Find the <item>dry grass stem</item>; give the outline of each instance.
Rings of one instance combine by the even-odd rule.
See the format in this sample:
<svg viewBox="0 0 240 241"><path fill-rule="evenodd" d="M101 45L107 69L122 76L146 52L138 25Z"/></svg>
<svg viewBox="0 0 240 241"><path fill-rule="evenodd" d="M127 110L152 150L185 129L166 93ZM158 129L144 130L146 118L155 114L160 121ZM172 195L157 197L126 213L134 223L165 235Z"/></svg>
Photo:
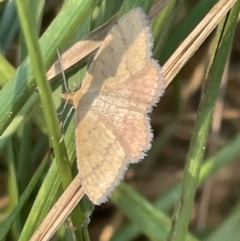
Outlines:
<svg viewBox="0 0 240 241"><path fill-rule="evenodd" d="M47 73L47 79L50 80L59 74L66 70L92 53L96 50L98 49L106 35L116 21L116 16L112 17L107 23L90 33L80 41L78 42L69 49L61 56L62 60L62 65L64 66L60 66L59 61L58 59L52 66Z"/></svg>
<svg viewBox="0 0 240 241"><path fill-rule="evenodd" d="M81 187L80 175L77 175L66 190L65 191L55 204L50 211L43 221L34 234L31 238L30 241L36 241L40 240L42 241L49 240L53 235L61 224L69 215L74 208L79 202L85 193Z"/></svg>
<svg viewBox="0 0 240 241"><path fill-rule="evenodd" d="M204 41L210 34L215 28L226 13L230 10L237 0L223 0L218 2L204 18L197 26L192 32L183 42L170 58L168 60L163 67L164 78L166 86L168 86L176 75L182 68L191 57L197 50Z"/></svg>

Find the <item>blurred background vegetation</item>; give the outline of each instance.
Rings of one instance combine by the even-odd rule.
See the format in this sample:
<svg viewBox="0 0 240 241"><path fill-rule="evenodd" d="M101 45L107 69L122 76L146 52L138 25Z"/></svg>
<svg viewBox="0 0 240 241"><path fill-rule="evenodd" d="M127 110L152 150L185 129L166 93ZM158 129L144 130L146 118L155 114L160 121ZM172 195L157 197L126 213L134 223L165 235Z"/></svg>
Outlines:
<svg viewBox="0 0 240 241"><path fill-rule="evenodd" d="M129 166L125 179L114 192L108 203L93 208L87 198L82 200L75 215L79 218L72 229L70 223L64 223L51 240L76 240L99 240L103 241L152 240L167 240L171 225L172 216L179 227L186 227L189 221L189 231L183 231L187 240L240 240L239 226L240 208L239 203L240 187L239 163L240 138L239 131L240 103L239 64L240 60L239 29L237 24L233 41L229 40L225 43L230 51L221 51L221 38L218 33L234 20L233 12L220 29L211 35L176 76L153 112L151 118L154 135L152 147L145 159L136 165ZM0 240L29 240L33 232L62 192L62 183L67 184L71 178L64 164L55 159L59 156L67 155L71 165L71 172L73 176L77 173L75 158L74 127L72 119L65 127L65 147L59 147L59 153L52 152L50 137L61 134L60 122L64 121L65 116L60 116L55 133L49 133L48 119L43 113L46 103L40 101L39 95L26 45L27 39L20 29L25 19L17 17L22 3L13 1L0 1L0 83L1 87L0 98L0 232ZM70 0L66 2L53 0L43 1L28 1L31 10L26 18L38 32L40 37L41 57L47 71L57 59L57 49L62 53L88 33L100 26L118 13L118 17L136 6L140 6L149 14L154 40L154 57L163 66L175 50L218 1L214 0L146 0L94 0L84 1ZM193 151L197 152L199 147L194 140L202 139L198 127L204 125L204 120L210 120L205 129L206 141L203 137L202 154L196 154L200 171L198 186L192 188L186 173L188 163L195 163ZM61 75L51 81L51 94L56 111L60 112L64 104L59 95L65 91ZM66 74L70 90L76 89L74 84L79 85L87 69L85 61ZM183 223L177 219L176 213L181 216L179 197L182 201L187 195L188 186L193 189L194 206L189 205L190 218L186 215ZM212 122L210 112L204 112L204 105L214 105ZM222 76L221 85L210 86L217 76ZM211 93L217 97L205 103L206 98L211 97ZM186 180L185 186L181 189L181 180ZM93 209L89 224L87 218ZM171 234L168 240L177 240Z"/></svg>

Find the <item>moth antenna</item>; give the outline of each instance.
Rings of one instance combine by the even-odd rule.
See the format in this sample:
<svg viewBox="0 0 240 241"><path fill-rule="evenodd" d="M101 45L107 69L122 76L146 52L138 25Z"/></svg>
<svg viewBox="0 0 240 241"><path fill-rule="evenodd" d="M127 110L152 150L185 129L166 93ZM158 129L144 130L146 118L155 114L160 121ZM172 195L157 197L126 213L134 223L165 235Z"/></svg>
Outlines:
<svg viewBox="0 0 240 241"><path fill-rule="evenodd" d="M70 93L69 89L68 88L65 74L63 70L63 68L62 59L58 49L57 50L58 58L61 71L63 79L64 87L66 92L69 93Z"/></svg>
<svg viewBox="0 0 240 241"><path fill-rule="evenodd" d="M74 108L73 106L72 106L67 115L62 125L61 126L62 132L62 136L59 142L60 143L61 143L64 137L64 128L69 117ZM67 103L67 102L68 101L64 102Z"/></svg>
<svg viewBox="0 0 240 241"><path fill-rule="evenodd" d="M65 101L63 108L60 112L57 112L57 116L58 114L59 116L63 114L65 110L68 103L69 102Z"/></svg>
<svg viewBox="0 0 240 241"><path fill-rule="evenodd" d="M57 53L60 67L63 79L64 86L66 93L68 93L69 95L70 92L68 88L65 74L63 70L63 68L62 59L58 49L57 48ZM62 135L60 140L59 141L60 144L63 140L64 138L64 129L67 121L71 113L74 108L75 107L71 107L71 108L68 113L64 121L65 122L61 122ZM62 115L64 112L68 103L68 101L65 101L63 108L60 112L56 113L59 115Z"/></svg>

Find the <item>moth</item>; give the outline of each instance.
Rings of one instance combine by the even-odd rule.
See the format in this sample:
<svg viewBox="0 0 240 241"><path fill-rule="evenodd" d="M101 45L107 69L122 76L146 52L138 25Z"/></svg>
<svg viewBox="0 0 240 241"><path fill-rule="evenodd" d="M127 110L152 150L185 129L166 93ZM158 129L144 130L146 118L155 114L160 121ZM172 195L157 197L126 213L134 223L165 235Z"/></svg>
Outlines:
<svg viewBox="0 0 240 241"><path fill-rule="evenodd" d="M81 177L82 186L89 199L95 204L100 204L106 201L108 197L122 178L130 163L136 163L144 157L146 152L151 146L151 141L153 137L150 124L149 114L152 110L152 107L158 102L164 91L164 85L163 76L160 65L152 58L152 52L153 40L147 18L145 14L141 8L134 8L120 18L116 25L110 30L94 58L87 72L80 89L75 92L63 94L63 98L72 103L75 109L75 128L76 144L77 162L79 173Z"/></svg>

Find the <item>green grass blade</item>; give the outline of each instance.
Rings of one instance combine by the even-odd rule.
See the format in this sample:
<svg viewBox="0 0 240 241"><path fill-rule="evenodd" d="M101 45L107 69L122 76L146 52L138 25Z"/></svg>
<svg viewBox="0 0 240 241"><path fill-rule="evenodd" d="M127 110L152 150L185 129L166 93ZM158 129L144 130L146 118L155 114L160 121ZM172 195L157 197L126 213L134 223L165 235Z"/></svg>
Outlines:
<svg viewBox="0 0 240 241"><path fill-rule="evenodd" d="M222 167L232 161L234 157L238 155L240 151L240 135L237 135L234 139L221 148L220 151L213 156L205 160L200 172L198 185L200 185L215 173ZM181 189L181 185L177 184L171 189L163 196L154 202L155 207L165 212L169 211L174 205L178 198L179 198ZM112 237L111 241L124 241L131 240L135 238L142 233L142 229L133 222L133 224L128 224L118 232ZM118 197L122 196L124 196L125 191L124 190L125 184L119 189L118 187L114 192L112 198L113 202L118 206L122 206L121 201ZM135 212L133 208L125 214L132 220L134 220ZM139 210L145 208L138 202ZM148 220L150 224L152 221L149 217ZM158 220L158 224L161 225L161 220ZM137 205L135 203L134 207ZM122 201L124 198L122 197Z"/></svg>
<svg viewBox="0 0 240 241"><path fill-rule="evenodd" d="M117 201L118 206L128 215L131 214L131 219L150 240L166 240L169 230L171 226L171 220L166 214L159 210L150 203L140 195L131 187L123 183L118 187L118 194L116 191L112 197L112 199L115 203ZM188 241L196 241L198 240L189 234L187 238Z"/></svg>
<svg viewBox="0 0 240 241"><path fill-rule="evenodd" d="M14 39L19 29L19 24L16 11L16 5L15 1L8 1L6 5L5 9L0 22L0 48L3 53L4 53L8 50Z"/></svg>
<svg viewBox="0 0 240 241"><path fill-rule="evenodd" d="M191 10L189 14L187 14L181 23L176 26L171 32L161 52L160 58L159 59L161 63L165 63L166 61L180 44L190 33L197 25L210 10L215 4L218 0L200 0L196 5L192 11Z"/></svg>
<svg viewBox="0 0 240 241"><path fill-rule="evenodd" d="M27 4L20 1L16 1L22 30L23 30L23 34L29 54L38 88L38 90L43 108L43 110L46 121L48 132L54 150L54 154L56 158L58 166L60 176L63 187L65 188L69 185L72 180L70 167L65 147L64 142L59 142L61 135L60 128L56 128L61 125L59 125L58 118L55 110L55 106L53 102L50 86L46 78L44 66L41 55L40 48L38 42L37 32L30 14L30 8ZM82 214L81 215L80 209L75 209L72 214L72 220L75 226L81 225L81 222L79 222L79 218ZM83 231L78 229L75 233L79 240L83 235ZM87 232L84 232L85 240L88 240Z"/></svg>
<svg viewBox="0 0 240 241"><path fill-rule="evenodd" d="M24 105L17 115L13 120L9 126L8 126L4 132L0 137L0 149L1 149L5 146L7 142L15 133L20 125L26 118L28 114L31 110L36 102L39 98L38 94L34 93L33 93L26 103Z"/></svg>
<svg viewBox="0 0 240 241"><path fill-rule="evenodd" d="M1 223L0 228L0 240L3 240L9 230L13 224L16 220L22 209L24 205L27 201L29 197L36 188L36 186L40 179L42 178L43 172L49 160L49 154L51 153L48 153L42 162L38 169L35 173L24 192L23 193L20 197L16 207L13 210L9 216Z"/></svg>
<svg viewBox="0 0 240 241"><path fill-rule="evenodd" d="M239 241L240 233L239 224L240 226L240 204L238 203L233 209L231 213L228 218L224 220L224 222L220 225L218 227L213 233L209 235L209 237L204 241L224 241L228 240L235 241Z"/></svg>
<svg viewBox="0 0 240 241"><path fill-rule="evenodd" d="M3 87L8 81L11 76L15 73L15 69L13 67L3 56L3 55L0 54L0 77L1 75L0 82L0 86Z"/></svg>
<svg viewBox="0 0 240 241"><path fill-rule="evenodd" d="M167 36L169 32L170 25L172 21L172 19L174 15L174 7L176 3L176 0L173 0L169 1L163 10L156 19L155 18L152 24L152 30L155 41L154 48L154 56L159 56L159 52L160 53Z"/></svg>
<svg viewBox="0 0 240 241"><path fill-rule="evenodd" d="M184 173L180 198L176 207L172 229L169 237L169 241L180 241L185 240L187 233L190 218L197 186L199 173L205 149L208 133L215 104L219 91L221 79L231 46L236 24L240 6L240 1L238 1L229 14L221 23L218 28L215 40L216 53L213 53L214 59L210 68L208 79L208 84L206 91L203 95L200 103L199 112L193 132Z"/></svg>
<svg viewBox="0 0 240 241"><path fill-rule="evenodd" d="M65 5L59 14L54 20L46 31L42 37L40 41L40 45L44 63L47 70L49 68L56 58L56 49L62 47L74 34L76 30L82 25L98 2L99 1L93 0L86 1L82 0L69 0ZM33 71L32 66L28 57L21 65L18 69L16 73L6 86L2 89L0 97L0 104L4 107L0 109L0 132L2 135L3 132L30 96L35 88L36 87L33 76Z"/></svg>
<svg viewBox="0 0 240 241"><path fill-rule="evenodd" d="M66 188L70 183L72 179L71 173L65 146L63 142L59 143L61 136L60 128L56 128L61 125L59 124L57 114L55 110L55 106L53 102L51 89L49 83L46 78L45 70L41 55L40 48L38 44L38 35L36 30L36 26L30 14L30 8L27 3L24 3L20 1L16 1L20 22L24 37L30 57L33 68L34 75L36 80L45 118L47 124L48 132L54 150L54 154L56 157L57 162L63 187Z"/></svg>
<svg viewBox="0 0 240 241"><path fill-rule="evenodd" d="M56 200L59 196L62 190L61 183L59 177L58 169L57 167L56 160L54 160L45 178L39 191L26 221L24 227L20 236L19 240L29 240L32 235L34 231L39 225L42 221ZM74 129L73 125L69 125L68 131L66 133L65 137L64 137L68 152L69 159L71 164L75 159L75 148L73 136L74 136ZM81 226L84 222L84 215L78 215L78 221Z"/></svg>
<svg viewBox="0 0 240 241"><path fill-rule="evenodd" d="M147 0L149 1L141 0L125 0L122 5L120 10L118 14L118 17L122 16L124 14L130 10L131 9L135 7L139 7L143 8L147 13L152 5L153 1L154 0Z"/></svg>

